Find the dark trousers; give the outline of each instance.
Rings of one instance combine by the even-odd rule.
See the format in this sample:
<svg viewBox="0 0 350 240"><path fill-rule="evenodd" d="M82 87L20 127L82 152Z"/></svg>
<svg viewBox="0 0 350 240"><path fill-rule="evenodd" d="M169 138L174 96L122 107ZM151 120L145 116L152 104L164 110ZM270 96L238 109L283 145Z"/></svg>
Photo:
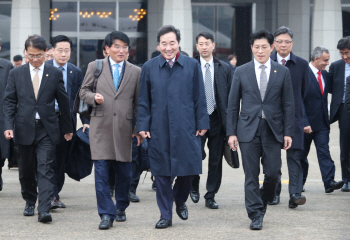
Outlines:
<svg viewBox="0 0 350 240"><path fill-rule="evenodd" d="M17 155L19 174L19 179L21 186L23 199L30 205L35 205L37 198L37 186L39 191L39 197L38 212L49 212L54 189L54 175L53 166L55 155L55 146L51 141L43 125L40 123L36 125L34 142L30 145L18 145L18 151Z"/></svg>
<svg viewBox="0 0 350 240"><path fill-rule="evenodd" d="M131 162L121 162L113 160L94 160L95 174L95 186L97 202L98 213L102 219L102 215L108 215L113 221L116 216L116 209L123 211L129 206L129 200L128 195L130 186L131 174ZM109 187L109 170L111 167L114 171L115 175L115 193L116 205L110 196Z"/></svg>
<svg viewBox="0 0 350 240"><path fill-rule="evenodd" d="M256 133L251 142L239 142L240 146L242 158L242 162L245 175L245 204L249 219L261 216L264 205L264 202L272 201L274 199L278 182L280 178L281 162L281 149L282 143L278 142L265 119L261 119ZM260 159L263 167L264 179L263 188L259 189Z"/></svg>
<svg viewBox="0 0 350 240"><path fill-rule="evenodd" d="M342 176L342 180L346 183L350 182L350 112L349 112L344 108L344 104L341 104L338 111L338 115L339 119L338 122L340 131L339 132L340 136L339 141L340 139L340 156L341 164Z"/></svg>
<svg viewBox="0 0 350 240"><path fill-rule="evenodd" d="M335 171L335 166L333 161L330 155L329 146L329 135L330 131L327 125L324 122L321 130L316 132L309 134L304 133L304 148L301 155L301 163L303 170L303 184L305 184L307 178L309 165L307 158L309 151L313 139L316 148L318 160L324 186L326 189L334 179Z"/></svg>
<svg viewBox="0 0 350 240"><path fill-rule="evenodd" d="M170 176L155 176L156 186L157 184L156 195L157 203L161 214L161 218L164 219L171 220L172 216L173 200L181 202L186 202L191 189L191 183L194 176L178 176L175 181L173 188L172 187L172 182L173 178Z"/></svg>
<svg viewBox="0 0 350 240"><path fill-rule="evenodd" d="M301 164L300 156L301 154L301 150L297 149L290 149L286 151L287 158L287 162L289 178L289 195L295 194L296 193L301 194L302 189L303 185L303 170ZM276 193L277 196L279 196L282 188L281 182L280 178L277 188Z"/></svg>
<svg viewBox="0 0 350 240"><path fill-rule="evenodd" d="M207 157L204 149L207 138L208 140L207 146L209 150L208 169L208 175L206 185L207 192L204 197L206 199L214 198L219 189L221 184L222 174L222 162L224 149L225 139L225 134L224 129L220 120L218 111L216 109L210 116L210 128L205 135L201 137L202 158L203 160ZM195 175L192 183L193 189L198 189L200 177L199 175Z"/></svg>
<svg viewBox="0 0 350 240"><path fill-rule="evenodd" d="M60 143L56 145L56 148L55 159L53 167L55 175L54 179L55 181L54 197L59 200L59 194L63 187L65 179L65 168L66 162L68 158L69 150L71 143L71 141L66 141L64 137L64 134L62 130L61 117L61 115L58 115L60 132Z"/></svg>

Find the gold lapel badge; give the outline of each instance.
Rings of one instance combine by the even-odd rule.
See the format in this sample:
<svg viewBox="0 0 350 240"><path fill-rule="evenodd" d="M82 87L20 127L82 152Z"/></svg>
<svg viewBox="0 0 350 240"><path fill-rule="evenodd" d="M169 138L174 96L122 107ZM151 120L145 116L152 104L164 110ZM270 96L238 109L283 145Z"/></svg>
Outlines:
<svg viewBox="0 0 350 240"><path fill-rule="evenodd" d="M278 71L274 70L274 74L275 73Z"/></svg>
<svg viewBox="0 0 350 240"><path fill-rule="evenodd" d="M69 72L72 73L72 71Z"/></svg>
<svg viewBox="0 0 350 240"><path fill-rule="evenodd" d="M46 74L46 78L47 77L50 75Z"/></svg>

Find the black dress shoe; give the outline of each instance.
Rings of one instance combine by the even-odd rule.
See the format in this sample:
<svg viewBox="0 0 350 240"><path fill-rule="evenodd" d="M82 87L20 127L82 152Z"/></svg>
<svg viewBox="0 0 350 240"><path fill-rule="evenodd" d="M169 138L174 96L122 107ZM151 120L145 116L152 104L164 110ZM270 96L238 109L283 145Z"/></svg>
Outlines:
<svg viewBox="0 0 350 240"><path fill-rule="evenodd" d="M52 222L52 218L50 213L46 212L40 212L38 216L38 222L44 222L42 223Z"/></svg>
<svg viewBox="0 0 350 240"><path fill-rule="evenodd" d="M297 193L290 195L289 206L289 208L295 208L299 205L304 205L306 201L306 197Z"/></svg>
<svg viewBox="0 0 350 240"><path fill-rule="evenodd" d="M23 214L25 216L33 216L34 214L34 212L35 206L33 205L26 204Z"/></svg>
<svg viewBox="0 0 350 240"><path fill-rule="evenodd" d="M129 200L132 202L139 202L140 200L136 195L135 193L131 192L129 192Z"/></svg>
<svg viewBox="0 0 350 240"><path fill-rule="evenodd" d="M114 219L118 222L122 222L126 221L126 216L125 211L121 211L117 209L116 219Z"/></svg>
<svg viewBox="0 0 350 240"><path fill-rule="evenodd" d="M156 191L156 184L154 180L152 184L152 189Z"/></svg>
<svg viewBox="0 0 350 240"><path fill-rule="evenodd" d="M254 218L250 226L250 229L253 230L261 230L262 228L262 217L258 217Z"/></svg>
<svg viewBox="0 0 350 240"><path fill-rule="evenodd" d="M111 221L111 219L106 215L104 215L101 219L101 221L99 225L99 229L104 230L108 229L113 226L113 221Z"/></svg>
<svg viewBox="0 0 350 240"><path fill-rule="evenodd" d="M339 181L337 182L333 180L331 183L325 190L326 193L330 193L343 187L344 183L343 181Z"/></svg>
<svg viewBox="0 0 350 240"><path fill-rule="evenodd" d="M175 200L176 208L176 212L179 217L183 220L187 220L188 218L188 210L186 204L184 202L180 202Z"/></svg>
<svg viewBox="0 0 350 240"><path fill-rule="evenodd" d="M341 189L341 191L346 192L350 192L350 188L349 183L345 183Z"/></svg>
<svg viewBox="0 0 350 240"><path fill-rule="evenodd" d="M169 227L167 226L172 226L172 220L160 219L155 226L155 228L158 228L163 229Z"/></svg>
<svg viewBox="0 0 350 240"><path fill-rule="evenodd" d="M195 203L199 203L198 202L200 198L200 194L198 190L191 190L190 192L190 196L191 200Z"/></svg>
<svg viewBox="0 0 350 240"><path fill-rule="evenodd" d="M269 205L276 205L280 203L280 196L276 195L273 200L274 201L268 202L266 203Z"/></svg>
<svg viewBox="0 0 350 240"><path fill-rule="evenodd" d="M65 208L66 208L65 204L59 200L54 197L51 202L51 206L50 209Z"/></svg>
<svg viewBox="0 0 350 240"><path fill-rule="evenodd" d="M214 199L207 199L204 201L206 201L205 205L207 208L214 209L218 209L218 205L215 201Z"/></svg>

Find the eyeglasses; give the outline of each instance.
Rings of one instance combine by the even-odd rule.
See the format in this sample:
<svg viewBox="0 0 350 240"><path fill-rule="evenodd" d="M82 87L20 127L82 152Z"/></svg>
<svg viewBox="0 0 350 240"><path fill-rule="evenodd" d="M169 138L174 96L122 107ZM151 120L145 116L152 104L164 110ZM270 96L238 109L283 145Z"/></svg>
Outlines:
<svg viewBox="0 0 350 240"><path fill-rule="evenodd" d="M114 45L114 47L117 51L121 50L121 49L125 51L128 50L129 46L124 46Z"/></svg>
<svg viewBox="0 0 350 240"><path fill-rule="evenodd" d="M276 43L281 44L285 43L287 45L291 44L293 41L285 40L287 41L278 40L280 41L275 41Z"/></svg>
<svg viewBox="0 0 350 240"><path fill-rule="evenodd" d="M350 52L341 52L339 53L341 57L345 56L350 57Z"/></svg>
<svg viewBox="0 0 350 240"><path fill-rule="evenodd" d="M40 54L41 55L32 55L30 54L26 56L30 59L36 59L34 58L39 59L40 59L44 57L44 56Z"/></svg>

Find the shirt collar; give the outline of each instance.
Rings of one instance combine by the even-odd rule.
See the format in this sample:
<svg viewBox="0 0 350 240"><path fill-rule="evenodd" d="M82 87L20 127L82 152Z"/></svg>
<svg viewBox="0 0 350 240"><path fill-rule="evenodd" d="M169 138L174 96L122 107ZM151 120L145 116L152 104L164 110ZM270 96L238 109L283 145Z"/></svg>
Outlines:
<svg viewBox="0 0 350 240"><path fill-rule="evenodd" d="M279 64L282 60L283 59L287 60L286 61L286 63L289 59L290 61L290 52L288 56L284 58L282 57L277 53L277 61Z"/></svg>
<svg viewBox="0 0 350 240"><path fill-rule="evenodd" d="M32 66L29 62L30 70L31 71L32 71L36 68L33 66ZM45 62L39 67L39 70L43 70Z"/></svg>
<svg viewBox="0 0 350 240"><path fill-rule="evenodd" d="M257 69L262 65L266 65L264 66L268 69L269 68L271 68L271 64L270 59L269 57L267 61L265 64L262 64L259 62L254 58L254 64L256 69Z"/></svg>
<svg viewBox="0 0 350 240"><path fill-rule="evenodd" d="M209 63L210 66L213 66L213 57L207 62L204 58L200 57L200 61L202 68L205 67L206 63Z"/></svg>
<svg viewBox="0 0 350 240"><path fill-rule="evenodd" d="M57 68L62 67L60 66L59 66L55 60L54 58L53 60L53 65ZM67 67L68 63L66 63L63 67L64 70L67 70Z"/></svg>
<svg viewBox="0 0 350 240"><path fill-rule="evenodd" d="M311 62L310 61L309 66L310 68L315 75L319 74L318 73L319 70L320 72L320 70L313 66Z"/></svg>
<svg viewBox="0 0 350 240"><path fill-rule="evenodd" d="M115 65L113 64L117 64L113 59L109 56L110 65L113 66ZM119 67L123 67L124 61L126 60L123 61L119 63L118 62L119 66Z"/></svg>

